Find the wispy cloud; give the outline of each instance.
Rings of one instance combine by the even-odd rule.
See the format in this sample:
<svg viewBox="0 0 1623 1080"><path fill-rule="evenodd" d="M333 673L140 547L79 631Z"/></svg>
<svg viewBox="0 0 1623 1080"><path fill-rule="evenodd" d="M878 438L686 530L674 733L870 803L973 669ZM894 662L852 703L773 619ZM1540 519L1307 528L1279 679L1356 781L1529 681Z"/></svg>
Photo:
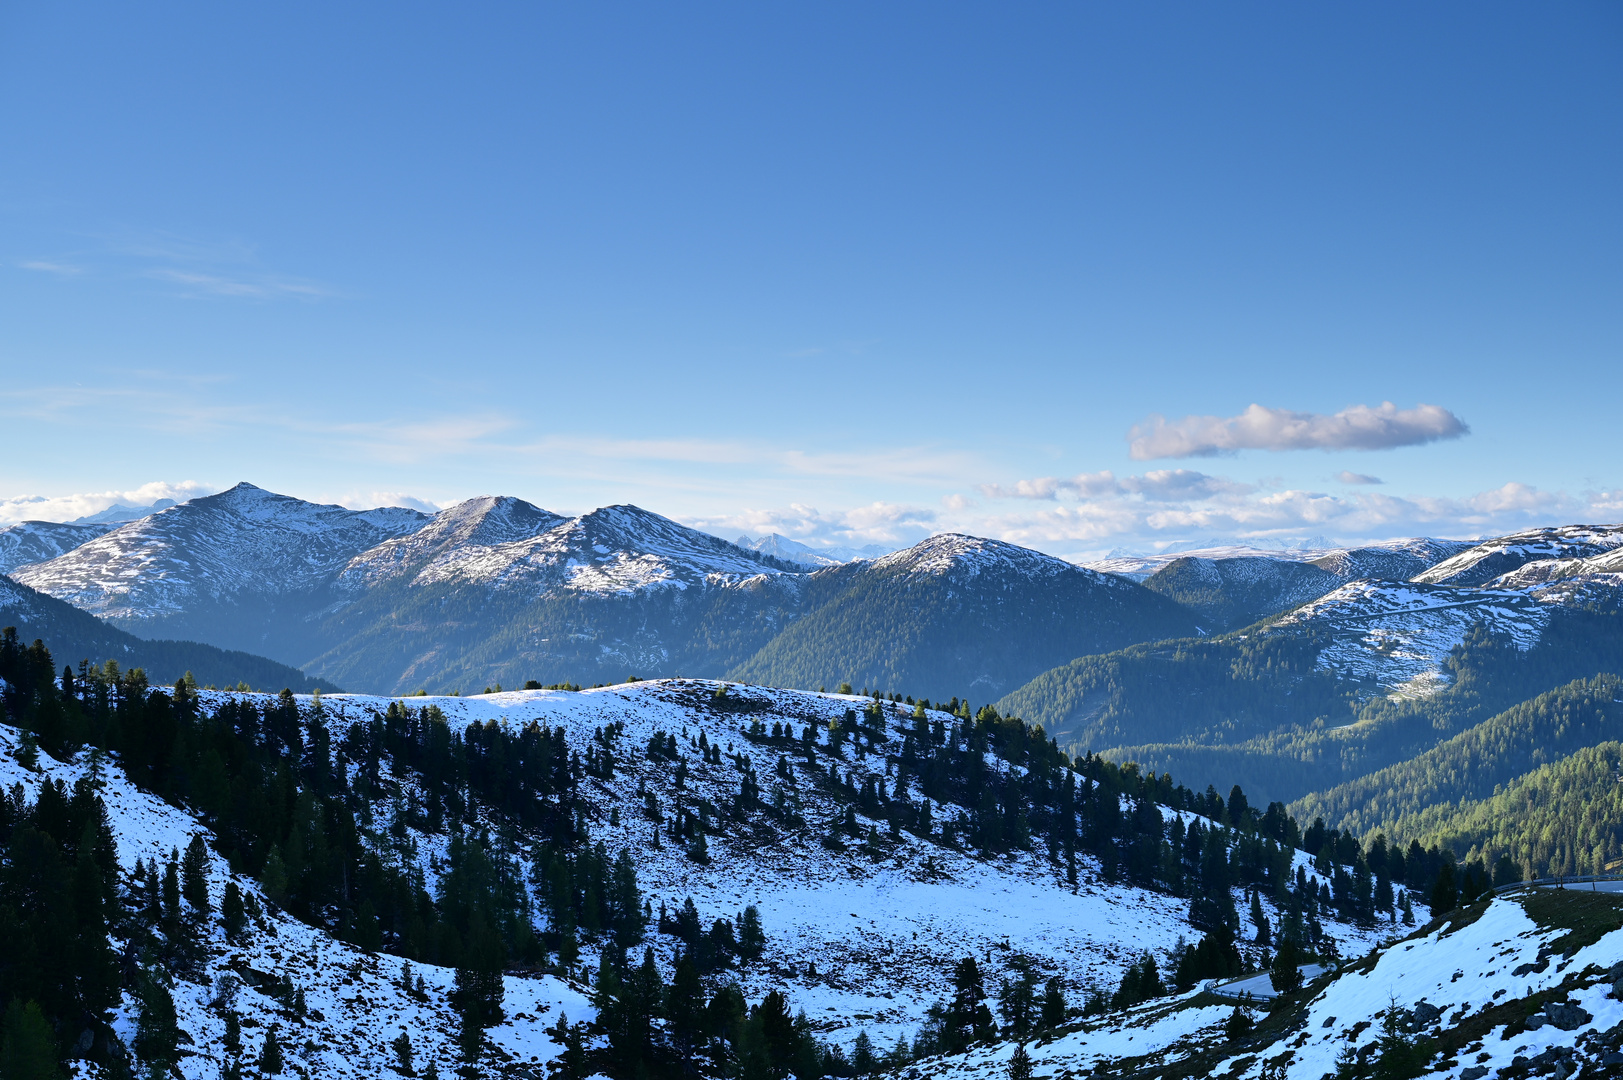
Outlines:
<svg viewBox="0 0 1623 1080"><path fill-rule="evenodd" d="M1128 437L1131 457L1135 460L1211 456L1233 453L1244 449L1281 450L1322 449L1381 450L1461 437L1469 432L1468 426L1452 412L1440 406L1421 404L1412 409L1400 409L1388 401L1379 406L1355 405L1331 415L1275 409L1253 404L1237 417L1189 416L1173 421L1157 414L1132 427Z"/></svg>
<svg viewBox="0 0 1623 1080"><path fill-rule="evenodd" d="M23 269L66 277L81 275L84 271L83 267L65 262L45 260L28 260L17 263L19 267Z"/></svg>
<svg viewBox="0 0 1623 1080"><path fill-rule="evenodd" d="M1138 495L1153 501L1177 501L1209 497L1220 494L1236 494L1253 490L1252 486L1190 470L1153 470L1144 474L1118 478L1109 470L1065 478L1047 477L1019 481L1012 485L986 484L978 488L987 498L1002 499L1012 498L1055 501L1062 495L1080 499L1093 499L1110 496Z"/></svg>
<svg viewBox="0 0 1623 1080"><path fill-rule="evenodd" d="M1350 485L1380 485L1385 483L1380 477L1343 470L1337 473L1335 478L1340 483Z"/></svg>
<svg viewBox="0 0 1623 1080"><path fill-rule="evenodd" d="M287 299L318 300L339 295L329 285L270 269L263 264L255 245L238 237L198 238L151 230L135 230L93 236L91 245L64 256L24 260L16 264L22 269L64 277L91 275L104 279L144 280L163 283L181 297L270 301Z"/></svg>
<svg viewBox="0 0 1623 1080"><path fill-rule="evenodd" d="M160 267L146 270L144 276L151 279L168 282L181 286L188 295L232 297L266 300L288 297L304 299L317 299L334 295L329 289L311 283L270 277L251 278Z"/></svg>

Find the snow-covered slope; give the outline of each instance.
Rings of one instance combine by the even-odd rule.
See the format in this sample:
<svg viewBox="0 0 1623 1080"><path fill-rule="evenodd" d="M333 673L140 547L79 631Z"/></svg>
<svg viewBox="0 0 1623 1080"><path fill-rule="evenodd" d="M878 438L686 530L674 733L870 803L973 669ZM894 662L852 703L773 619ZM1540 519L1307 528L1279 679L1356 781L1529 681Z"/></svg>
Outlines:
<svg viewBox="0 0 1623 1080"><path fill-rule="evenodd" d="M116 528L117 523L65 523L38 521L26 521L0 529L0 574L9 574L18 567L55 558L68 552Z"/></svg>
<svg viewBox="0 0 1623 1080"><path fill-rule="evenodd" d="M393 507L358 512L281 496L244 483L216 495L196 499L119 527L56 558L17 569L14 576L23 583L140 633L164 620L195 613L211 604L256 602L307 592L325 586L349 559L385 539L417 530L427 518L417 511Z"/></svg>
<svg viewBox="0 0 1623 1080"><path fill-rule="evenodd" d="M1035 1076L1221 1076L1236 1079L1318 1080L1338 1074L1338 1059L1349 1052L1371 1068L1381 1053L1382 1034L1403 1045L1421 1045L1425 1075L1470 1080L1535 1075L1613 1077L1623 1074L1623 1004L1612 984L1623 972L1623 932L1615 899L1575 891L1528 890L1455 912L1415 936L1313 981L1305 992L1271 1017L1256 1009L1257 1033L1231 1041L1224 1028L1236 1005L1202 989L1081 1024L1027 1048ZM914 1063L898 1073L903 1078L1005 1078L1015 1044L1002 1043Z"/></svg>
<svg viewBox="0 0 1623 1080"><path fill-rule="evenodd" d="M1193 932L1186 921L1189 901L1103 881L1093 860L1082 857L1077 887L1040 850L987 860L907 833L889 835L883 821L856 815L869 841L823 839L844 811L821 767L811 768L786 744L744 738L743 725L827 723L866 699L732 685L718 701L715 683L673 680L636 683L581 692L531 691L462 698L404 699L408 707L437 706L456 730L491 720L513 728L534 721L562 729L575 752L603 748L602 733L619 724L613 776L588 780L590 840L634 855L640 887L656 911L692 898L705 923L757 905L767 937L764 958L737 974L750 1000L779 987L822 1037L848 1046L864 1030L882 1047L915 1033L930 1006L948 994L952 965L974 955L994 984L1014 956L1029 956L1045 976L1059 975L1074 1003L1087 987L1115 986L1124 968L1148 949L1164 954ZM315 930L271 914L241 949L211 936L207 976L175 988L182 1022L199 1054L181 1064L188 1080L212 1080L218 1073L219 1018L209 1006L232 968L288 977L308 995L309 1015L300 1019L250 987L238 989L236 1009L259 1024L283 1024L283 1046L316 1046L295 1056L313 1075L385 1076L388 1041L401 1025L409 1026L414 1046L445 1064L450 1058L449 972L423 966L428 999L415 1000L398 989L399 960L361 953ZM729 804L746 772L758 775L770 803L780 790L810 824L795 829L759 813L710 837L708 863L697 862L669 840L654 847L654 825L639 812L649 796L662 809ZM114 762L104 788L126 870L139 858L164 858L204 828L196 819L129 786ZM506 1022L492 1037L522 1061L555 1052L543 1030L564 1010L575 1021L591 1017L580 988L557 979L507 977ZM335 744L350 724L369 722L392 703L388 698L333 694L318 699ZM885 754L845 752L837 781L895 783ZM443 866L445 836L411 832L431 891ZM1325 928L1346 955L1362 954L1383 932L1326 922ZM15 729L0 728L0 784L39 782L15 763ZM642 751L656 734L673 736L686 769ZM71 783L87 772L89 762L59 763L40 757L47 772ZM386 800L365 817L378 837L397 830ZM649 931L663 970L675 965L676 941ZM218 904L228 870L216 856L210 888ZM950 804L934 804L938 823L964 813ZM727 750L718 764L699 752L700 742ZM236 695L204 691L205 710ZM318 698L299 697L301 711L312 716ZM130 1035L131 1002L126 1002L120 1029ZM238 879L244 890L260 895L252 880ZM900 707L885 705L894 728ZM519 835L521 854L534 839Z"/></svg>
<svg viewBox="0 0 1623 1080"><path fill-rule="evenodd" d="M456 1043L457 1020L449 1003L455 972L427 964L411 964L412 973L423 977L427 994L420 998L401 987L402 961L396 957L366 953L275 910L252 878L236 874L238 888L258 901L264 915L250 925L242 945L230 945L216 921L206 932L204 966L198 977L177 980L173 988L178 1024L190 1042L177 1070L187 1080L218 1080L229 1060L224 1047L223 1009L230 1008L241 1016L242 1041L253 1061L268 1029L276 1027L290 1075L376 1079L399 1075L390 1041L408 1030L419 1070L434 1062L442 1076L451 1076L461 1059ZM139 861L162 863L207 829L198 820L132 785L118 768L101 768L100 795L109 812L121 868L128 875ZM595 1017L584 988L553 976L528 977L509 975L504 978L504 1023L490 1031L491 1042L518 1062L539 1065L555 1057L560 1049L545 1032L565 1013L572 1023ZM19 732L0 724L0 786L20 785L31 803L45 780L62 781L69 789L91 772L86 756L67 764L39 754L40 771L32 773L17 762ZM126 992L112 1024L126 1046L134 1045L139 1004ZM208 879L211 904L218 911L232 872L224 859L211 851ZM303 1015L267 991L275 978L284 978L306 997Z"/></svg>
<svg viewBox="0 0 1623 1080"><path fill-rule="evenodd" d="M1035 851L986 862L910 835L884 836L882 855L868 855L856 841L832 852L819 839L843 808L795 759L792 782L776 781L779 758L793 750L750 742L740 735L746 722L826 723L869 703L865 698L730 685L730 706L713 708L714 682L654 680L584 691L522 691L457 698L407 698L407 704L434 703L456 729L490 720L517 727L534 720L563 729L583 754L597 728L623 722L622 746L642 749L656 731L675 735L691 769L683 789L675 787L671 764L634 753L619 756L614 778L593 784L600 809L591 834L612 852L626 846L636 854L639 882L655 908L693 898L706 922L757 905L769 940L765 965L744 974L744 988L752 1000L776 985L787 990L793 1009L804 1008L823 1034L848 1044L864 1028L881 1047L915 1033L929 1006L948 994L951 965L971 954L998 976L1016 952L1036 957L1047 974L1060 974L1076 1001L1085 986L1114 986L1127 966L1148 949L1165 954L1182 937L1199 937L1187 924L1188 900L1101 881L1096 863L1086 858L1079 889L1066 886L1064 871ZM612 824L609 809L638 805L641 785L665 808L707 800L723 806L737 791L742 771L731 759L719 766L701 762L695 747L700 735L749 761L771 802L774 782L799 802L812 827L800 834L762 825L710 839L708 867L694 862L668 841L658 851L650 848L651 823L628 812ZM336 731L386 708L390 698L326 694L321 700ZM890 784L895 775L881 755L849 756L840 773ZM1380 934L1327 922L1345 954L1361 954ZM661 963L675 962L670 938L659 944ZM959 812L948 804L936 804L936 819ZM894 723L906 715L898 705L885 706ZM862 830L886 824L857 815Z"/></svg>
<svg viewBox="0 0 1623 1080"><path fill-rule="evenodd" d="M1408 692L1423 693L1442 686L1441 664L1452 648L1460 643L1474 624L1508 635L1523 651L1535 644L1549 619L1552 605L1518 592L1397 582L1357 581L1341 587L1283 617L1274 627L1319 629L1330 633L1335 640L1320 653L1319 665L1350 679L1367 679Z"/></svg>
<svg viewBox="0 0 1623 1080"><path fill-rule="evenodd" d="M1420 583L1472 586L1485 585L1534 561L1584 559L1623 547L1623 525L1570 525L1561 527L1532 529L1484 541L1446 559L1414 577Z"/></svg>
<svg viewBox="0 0 1623 1080"><path fill-rule="evenodd" d="M1067 579L1086 580L1096 585L1120 588L1122 583L1111 576L1040 552L1001 541L956 533L940 533L911 547L873 560L874 571L946 578L955 581L966 581L983 575L1013 574L1032 581Z"/></svg>
<svg viewBox="0 0 1623 1080"><path fill-rule="evenodd" d="M536 536L490 546L464 546L434 561L414 579L420 584L446 583L522 589L539 596L567 591L602 596L699 585L716 576L733 579L785 571L762 556L633 505L606 507L560 523Z"/></svg>
<svg viewBox="0 0 1623 1080"><path fill-rule="evenodd" d="M502 496L481 496L458 503L439 512L417 531L392 538L350 559L337 578L342 587L352 592L390 579L429 573L446 561L486 552L499 545L530 539L567 520L563 516L547 511L519 499Z"/></svg>

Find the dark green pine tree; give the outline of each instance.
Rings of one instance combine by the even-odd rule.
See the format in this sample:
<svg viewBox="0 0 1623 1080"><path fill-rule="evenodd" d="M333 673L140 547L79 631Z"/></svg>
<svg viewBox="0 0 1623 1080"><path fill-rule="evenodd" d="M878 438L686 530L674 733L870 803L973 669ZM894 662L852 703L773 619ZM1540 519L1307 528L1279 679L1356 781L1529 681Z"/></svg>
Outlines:
<svg viewBox="0 0 1623 1080"><path fill-rule="evenodd" d="M246 912L240 888L234 879L228 882L223 896L221 912L224 931L229 942L240 945L246 928Z"/></svg>
<svg viewBox="0 0 1623 1080"><path fill-rule="evenodd" d="M760 958L765 947L765 936L758 908L754 905L748 905L740 917L738 936L738 955L741 960L747 963Z"/></svg>
<svg viewBox="0 0 1623 1080"><path fill-rule="evenodd" d="M1057 975L1047 981L1040 1011L1039 1026L1041 1030L1051 1030L1063 1024L1066 1018L1067 1006L1063 989L1063 982Z"/></svg>
<svg viewBox="0 0 1623 1080"><path fill-rule="evenodd" d="M146 969L140 974L139 991L140 1009L133 1049L154 1077L163 1077L178 1059L179 1031L176 1010L165 973L158 969Z"/></svg>
<svg viewBox="0 0 1623 1080"><path fill-rule="evenodd" d="M451 1003L460 1020L459 1042L466 1061L476 1060L482 1047L485 1030L501 1021L504 991L502 977L504 958L500 938L480 912L475 912L470 919L465 963L457 968Z"/></svg>
<svg viewBox="0 0 1623 1080"><path fill-rule="evenodd" d="M200 920L206 918L211 910L207 880L209 861L207 846L201 834L194 834L186 850L181 866L181 891L195 918Z"/></svg>
<svg viewBox="0 0 1623 1080"><path fill-rule="evenodd" d="M1445 858L1439 871L1438 876L1430 892L1429 904L1433 918L1453 909L1457 905L1458 897L1453 860L1449 858Z"/></svg>
<svg viewBox="0 0 1623 1080"><path fill-rule="evenodd" d="M6 1008L0 1032L0 1076L8 1080L62 1080L63 1073L59 1064L50 1027L38 1005L31 1001L25 1003L14 997Z"/></svg>
<svg viewBox="0 0 1623 1080"><path fill-rule="evenodd" d="M266 1076L274 1076L280 1074L285 1066L275 1027L273 1024L266 1033L258 1063L259 1071Z"/></svg>

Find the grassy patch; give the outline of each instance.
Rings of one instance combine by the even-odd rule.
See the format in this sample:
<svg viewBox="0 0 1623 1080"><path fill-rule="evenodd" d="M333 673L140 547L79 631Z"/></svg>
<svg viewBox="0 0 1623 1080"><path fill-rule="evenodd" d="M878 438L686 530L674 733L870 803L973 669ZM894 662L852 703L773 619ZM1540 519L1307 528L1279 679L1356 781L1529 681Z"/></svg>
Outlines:
<svg viewBox="0 0 1623 1080"><path fill-rule="evenodd" d="M1535 888L1517 894L1514 898L1541 929L1559 929L1567 932L1551 942L1552 949L1563 955L1592 944L1608 933L1623 928L1623 895L1583 891L1577 888L1563 890L1559 889Z"/></svg>

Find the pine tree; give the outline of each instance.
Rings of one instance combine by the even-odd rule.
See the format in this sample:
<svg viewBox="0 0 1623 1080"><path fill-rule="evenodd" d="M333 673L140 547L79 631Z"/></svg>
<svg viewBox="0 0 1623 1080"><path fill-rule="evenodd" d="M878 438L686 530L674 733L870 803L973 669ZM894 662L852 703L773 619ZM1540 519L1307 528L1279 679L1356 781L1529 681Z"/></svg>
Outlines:
<svg viewBox="0 0 1623 1080"><path fill-rule="evenodd" d="M63 1074L58 1061L50 1027L38 1005L33 1000L26 1003L14 997L6 1008L0 1038L0 1076L8 1080L61 1080Z"/></svg>
<svg viewBox="0 0 1623 1080"><path fill-rule="evenodd" d="M182 893L195 918L206 918L211 910L207 879L209 859L207 846L201 834L194 834L186 850L181 867L181 887Z"/></svg>
<svg viewBox="0 0 1623 1080"><path fill-rule="evenodd" d="M764 949L765 937L758 908L754 905L748 905L739 919L738 954L741 960L749 962L759 959Z"/></svg>
<svg viewBox="0 0 1623 1080"><path fill-rule="evenodd" d="M221 914L224 931L228 941L233 944L240 944L246 929L246 914L241 891L235 880L231 879L227 883L222 902Z"/></svg>
<svg viewBox="0 0 1623 1080"><path fill-rule="evenodd" d="M1294 939L1285 936L1280 942L1270 969L1270 982L1275 991L1280 994L1288 994L1299 990L1303 983L1303 976L1300 969L1300 952Z"/></svg>
<svg viewBox="0 0 1623 1080"><path fill-rule="evenodd" d="M156 969L147 969L141 973L139 991L140 1010L133 1047L137 1055L156 1077L163 1075L178 1058L179 1032L176 1010L165 973Z"/></svg>
<svg viewBox="0 0 1623 1080"><path fill-rule="evenodd" d="M1033 1073L1033 1064L1023 1042L1017 1044L1009 1062L1008 1071L1008 1080L1031 1080Z"/></svg>
<svg viewBox="0 0 1623 1080"><path fill-rule="evenodd" d="M264 1075L271 1076L280 1074L284 1067L283 1055L277 1038L275 1025L267 1029L258 1064L260 1072Z"/></svg>
<svg viewBox="0 0 1623 1080"><path fill-rule="evenodd" d="M1458 892L1456 884L1453 859L1445 858L1439 871L1437 879L1433 886L1429 897L1431 913L1435 917L1453 909L1458 901Z"/></svg>
<svg viewBox="0 0 1623 1080"><path fill-rule="evenodd" d="M1063 991L1063 981L1056 975L1047 981L1041 1007L1039 1026L1040 1030L1052 1030L1064 1023L1068 1011Z"/></svg>
<svg viewBox="0 0 1623 1080"><path fill-rule="evenodd" d="M398 1070L406 1076L415 1076L415 1071L413 1065L413 1050L408 1032L403 1027L397 1037L391 1041L390 1045L395 1054Z"/></svg>
<svg viewBox="0 0 1623 1080"><path fill-rule="evenodd" d="M1271 943L1271 929L1269 923L1261 906L1259 893L1254 889L1251 894L1250 913L1250 918L1256 930L1255 942L1267 948Z"/></svg>
<svg viewBox="0 0 1623 1080"><path fill-rule="evenodd" d="M865 1076L877 1070L878 1061L873 1049L872 1041L865 1029L860 1031L853 1045L851 1064L853 1072L856 1076Z"/></svg>

